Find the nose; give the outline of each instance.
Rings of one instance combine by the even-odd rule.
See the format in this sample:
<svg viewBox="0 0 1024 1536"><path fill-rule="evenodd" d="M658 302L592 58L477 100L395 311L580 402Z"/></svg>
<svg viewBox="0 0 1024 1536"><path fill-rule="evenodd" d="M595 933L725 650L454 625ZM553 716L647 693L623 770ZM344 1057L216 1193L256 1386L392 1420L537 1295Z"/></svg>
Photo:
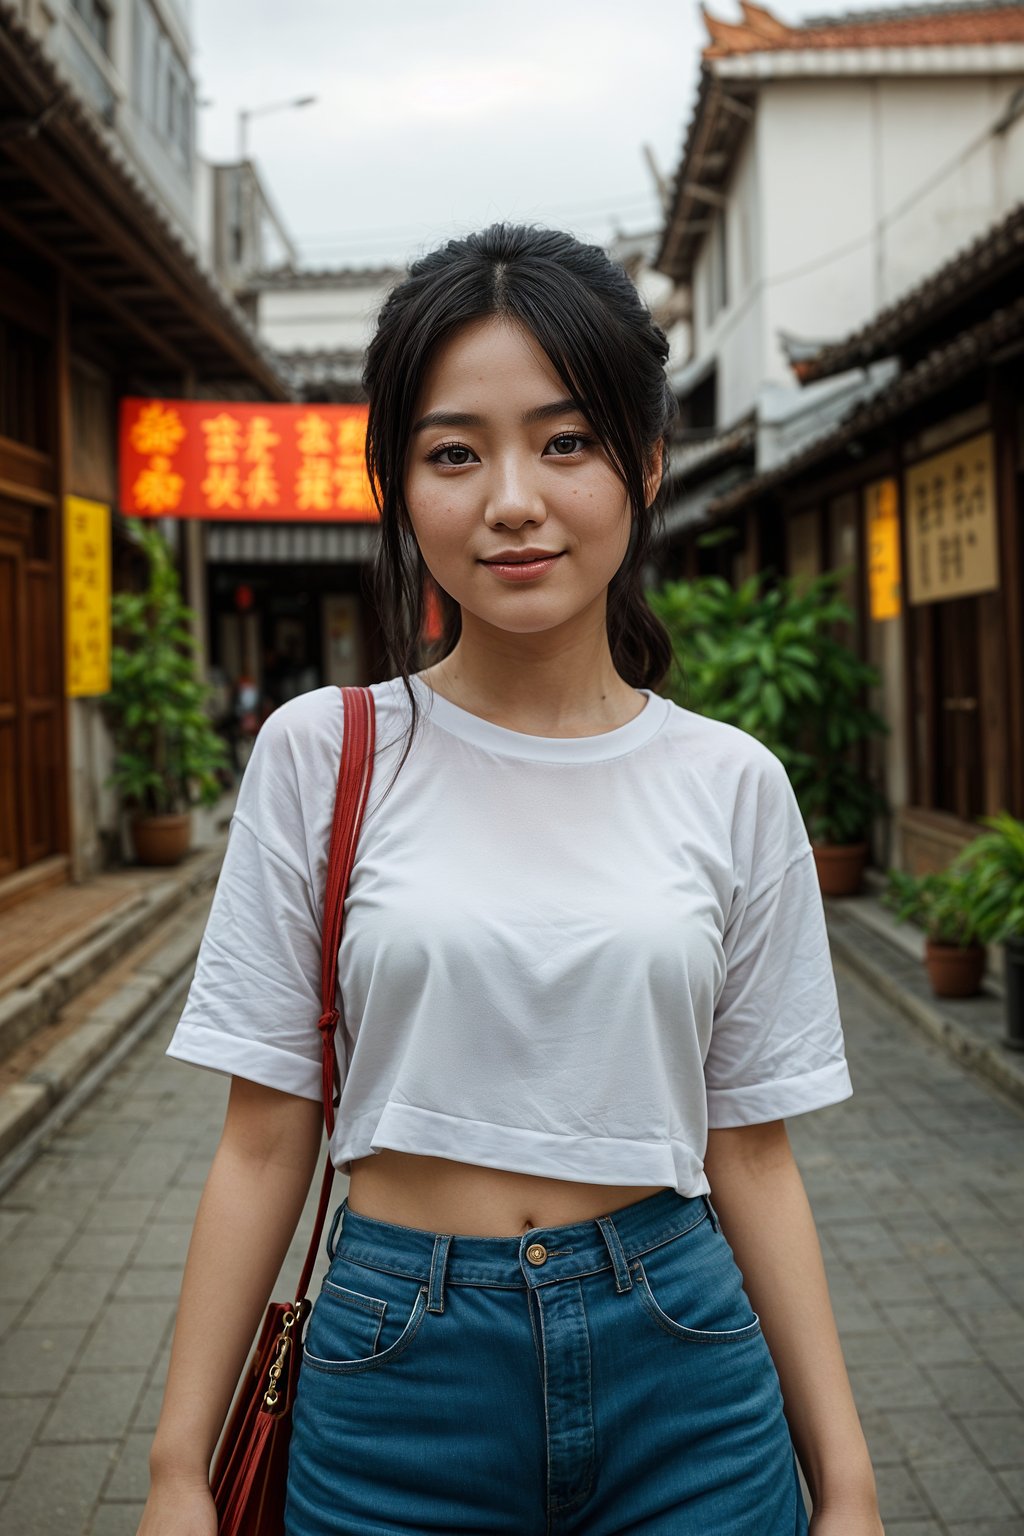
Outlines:
<svg viewBox="0 0 1024 1536"><path fill-rule="evenodd" d="M489 525L500 525L517 528L526 522L543 522L547 515L543 497L529 465L515 453L508 453L494 461L488 485L485 516Z"/></svg>

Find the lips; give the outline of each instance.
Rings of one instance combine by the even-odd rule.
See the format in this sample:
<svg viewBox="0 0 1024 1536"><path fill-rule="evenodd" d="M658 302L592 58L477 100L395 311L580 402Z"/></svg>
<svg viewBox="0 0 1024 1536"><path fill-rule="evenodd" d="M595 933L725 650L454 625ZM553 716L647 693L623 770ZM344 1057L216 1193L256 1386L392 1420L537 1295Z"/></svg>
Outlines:
<svg viewBox="0 0 1024 1536"><path fill-rule="evenodd" d="M482 560L481 563L508 565L536 563L540 561L559 557L563 552L552 552L538 552L534 554L512 556L496 557Z"/></svg>

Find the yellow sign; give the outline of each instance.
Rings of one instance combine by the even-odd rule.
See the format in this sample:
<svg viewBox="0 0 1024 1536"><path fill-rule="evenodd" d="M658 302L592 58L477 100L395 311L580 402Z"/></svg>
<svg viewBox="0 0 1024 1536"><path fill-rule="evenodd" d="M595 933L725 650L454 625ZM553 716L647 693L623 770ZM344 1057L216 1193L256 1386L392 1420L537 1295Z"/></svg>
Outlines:
<svg viewBox="0 0 1024 1536"><path fill-rule="evenodd" d="M901 572L899 526L898 491L896 480L890 478L868 484L864 489L865 502L870 609L871 619L877 621L898 617L901 611Z"/></svg>
<svg viewBox="0 0 1024 1536"><path fill-rule="evenodd" d="M997 532L992 434L984 433L907 468L905 482L908 547L908 596L911 603L919 604L998 589Z"/></svg>
<svg viewBox="0 0 1024 1536"><path fill-rule="evenodd" d="M105 694L110 689L110 659L111 513L110 506L69 495L65 500L65 620L66 688L68 696L75 697Z"/></svg>

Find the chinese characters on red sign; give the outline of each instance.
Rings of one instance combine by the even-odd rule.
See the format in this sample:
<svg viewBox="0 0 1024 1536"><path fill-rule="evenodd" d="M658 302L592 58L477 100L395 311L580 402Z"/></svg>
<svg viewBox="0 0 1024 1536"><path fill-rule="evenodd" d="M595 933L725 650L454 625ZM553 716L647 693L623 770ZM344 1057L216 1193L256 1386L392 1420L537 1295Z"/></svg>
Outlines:
<svg viewBox="0 0 1024 1536"><path fill-rule="evenodd" d="M364 456L367 406L251 404L127 398L121 402L120 449L120 506L125 515L257 520L376 521L377 515L365 469Z"/></svg>

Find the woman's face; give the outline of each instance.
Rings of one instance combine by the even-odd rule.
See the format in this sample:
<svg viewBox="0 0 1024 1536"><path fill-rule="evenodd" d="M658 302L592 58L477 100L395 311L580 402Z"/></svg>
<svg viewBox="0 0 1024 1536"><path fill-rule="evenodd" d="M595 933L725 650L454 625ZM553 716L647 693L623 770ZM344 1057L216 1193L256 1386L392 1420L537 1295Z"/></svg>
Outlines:
<svg viewBox="0 0 1024 1536"><path fill-rule="evenodd" d="M607 586L625 558L632 519L626 490L582 412L574 406L546 355L528 330L490 316L467 324L436 351L417 401L405 468L405 500L422 557L437 584L461 605L464 628L469 617L501 630L525 635L549 630L586 614L604 617ZM544 551L558 557L524 579L500 574L490 562L496 555ZM659 479L653 478L647 498L652 499Z"/></svg>

